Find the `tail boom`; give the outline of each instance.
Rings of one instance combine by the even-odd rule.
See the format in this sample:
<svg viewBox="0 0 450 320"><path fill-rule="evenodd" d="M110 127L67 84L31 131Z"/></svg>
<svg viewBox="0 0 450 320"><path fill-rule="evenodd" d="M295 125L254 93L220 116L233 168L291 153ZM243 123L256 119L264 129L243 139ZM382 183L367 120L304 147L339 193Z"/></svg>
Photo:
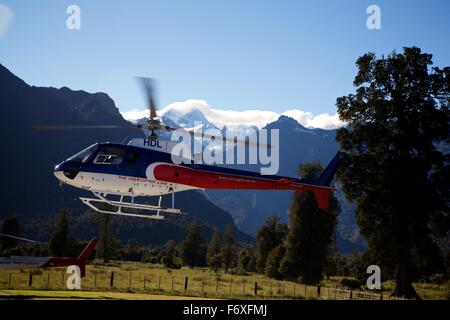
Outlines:
<svg viewBox="0 0 450 320"><path fill-rule="evenodd" d="M328 208L328 193L334 189L329 186L334 176L338 166L344 153L338 152L317 180L307 179L298 179L281 176L265 176L253 172L202 165L188 166L190 165L179 165L163 163L155 165L152 169L152 173L156 180L203 189L229 189L238 190L242 189L261 190L284 190L313 191L315 195L320 208Z"/></svg>

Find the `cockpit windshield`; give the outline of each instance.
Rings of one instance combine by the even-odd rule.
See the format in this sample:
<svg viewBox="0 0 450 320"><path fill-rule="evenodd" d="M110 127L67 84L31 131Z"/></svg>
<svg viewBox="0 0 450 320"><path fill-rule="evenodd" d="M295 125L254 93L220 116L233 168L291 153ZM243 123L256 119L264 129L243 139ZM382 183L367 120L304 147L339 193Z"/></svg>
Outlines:
<svg viewBox="0 0 450 320"><path fill-rule="evenodd" d="M84 164L95 151L97 148L97 144L94 144L76 154L69 158L68 161L80 161Z"/></svg>

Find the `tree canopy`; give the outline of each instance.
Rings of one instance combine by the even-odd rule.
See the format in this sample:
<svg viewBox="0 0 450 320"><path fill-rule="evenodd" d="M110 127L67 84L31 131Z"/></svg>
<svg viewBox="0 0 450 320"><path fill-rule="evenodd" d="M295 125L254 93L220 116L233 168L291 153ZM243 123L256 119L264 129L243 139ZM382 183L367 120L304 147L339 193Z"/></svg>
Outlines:
<svg viewBox="0 0 450 320"><path fill-rule="evenodd" d="M203 233L202 225L198 222L193 222L188 228L186 237L182 244L182 259L185 264L190 267L195 267L193 266L201 267L206 265L206 250L207 252L206 242Z"/></svg>
<svg viewBox="0 0 450 320"><path fill-rule="evenodd" d="M450 220L448 209L449 196L448 173L448 166L441 151L437 148L438 144L449 138L450 67L440 68L432 66L432 54L423 53L418 47L404 48L402 53L394 52L386 57L377 58L373 53L364 54L356 62L358 69L354 82L357 92L336 99L340 119L348 123L348 127L337 130L337 140L347 155L338 173L338 178L348 199L355 202L357 219L361 232L367 240L373 261L383 268L396 267L396 286L394 294L398 296L417 297L411 281L425 269L432 270L440 264L440 253L434 239L448 232Z"/></svg>
<svg viewBox="0 0 450 320"><path fill-rule="evenodd" d="M1 222L0 229L0 233L5 236L0 236L0 254L5 251L12 248L17 245L18 240L11 237L19 237L21 228L20 223L16 216L12 215L14 216L7 217Z"/></svg>
<svg viewBox="0 0 450 320"><path fill-rule="evenodd" d="M78 250L79 246L78 240L70 234L68 217L69 213L69 209L62 209L59 213L57 218L55 230L49 242L49 250L51 255L59 257L73 257L79 254Z"/></svg>
<svg viewBox="0 0 450 320"><path fill-rule="evenodd" d="M232 264L235 256L235 232L234 228L232 224L228 224L225 228L224 233L224 263L225 273L227 273L229 268Z"/></svg>
<svg viewBox="0 0 450 320"><path fill-rule="evenodd" d="M281 266L282 271L286 277L296 279L301 276L303 282L309 284L316 284L322 279L324 270L326 264L330 246L332 242L336 223L336 217L340 211L338 200L330 193L329 198L330 207L326 210L323 210L318 207L313 193L309 191L303 192L294 192L293 198L289 213L289 230L286 242L286 254L282 261ZM317 162L311 162L299 166L298 172L303 177L309 179L317 179L323 170L321 164Z"/></svg>
<svg viewBox="0 0 450 320"><path fill-rule="evenodd" d="M256 236L257 247L256 250L256 260L257 268L258 272L263 273L265 272L266 265L266 261L271 251L276 247L284 244L288 230L287 224L280 223L280 217L273 216L268 218L266 222L258 229Z"/></svg>
<svg viewBox="0 0 450 320"><path fill-rule="evenodd" d="M222 264L223 256L221 241L221 235L219 230L215 229L210 242L209 242L207 250L207 262L208 266L214 270L216 273Z"/></svg>

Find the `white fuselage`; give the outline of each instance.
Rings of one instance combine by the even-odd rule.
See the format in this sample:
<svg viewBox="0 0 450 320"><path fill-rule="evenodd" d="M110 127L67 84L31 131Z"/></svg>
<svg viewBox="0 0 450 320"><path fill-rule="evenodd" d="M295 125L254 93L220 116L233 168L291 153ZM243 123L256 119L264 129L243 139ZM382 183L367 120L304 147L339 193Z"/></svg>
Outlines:
<svg viewBox="0 0 450 320"><path fill-rule="evenodd" d="M62 182L69 185L94 192L106 194L112 194L130 196L159 196L171 193L189 190L198 188L192 186L157 180L153 173L154 168L159 164L167 164L160 162L153 162L145 169L145 177L138 177L114 174L95 172L85 172L82 170L72 179L68 178L62 171L54 171L55 176ZM147 143L145 139L138 138L130 140L129 145L164 153L170 153L171 147L172 149L176 142L166 141L158 141L153 144Z"/></svg>
<svg viewBox="0 0 450 320"><path fill-rule="evenodd" d="M95 192L110 194L117 194L131 196L158 196L171 193L172 191L177 192L189 190L198 188L180 184L175 184L154 179L133 177L117 175L97 173L87 172L79 172L77 176L73 180L69 179L61 172L55 172L55 176L62 182L73 186L79 188Z"/></svg>

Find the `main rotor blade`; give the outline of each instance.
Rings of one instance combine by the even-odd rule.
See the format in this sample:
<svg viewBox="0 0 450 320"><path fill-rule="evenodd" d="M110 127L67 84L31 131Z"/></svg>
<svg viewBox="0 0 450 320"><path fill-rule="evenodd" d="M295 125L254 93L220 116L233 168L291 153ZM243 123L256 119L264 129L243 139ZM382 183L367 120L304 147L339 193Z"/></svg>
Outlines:
<svg viewBox="0 0 450 320"><path fill-rule="evenodd" d="M157 109L155 101L154 81L152 78L138 77L137 78L141 83L144 89L146 95L149 111L150 120L152 120L157 117L156 111Z"/></svg>
<svg viewBox="0 0 450 320"><path fill-rule="evenodd" d="M39 241L38 241L25 238L9 235L8 234L4 234L0 233L0 237L1 236L14 239L28 242L37 243L43 243Z"/></svg>
<svg viewBox="0 0 450 320"><path fill-rule="evenodd" d="M186 131L190 133L194 136L203 138L204 137L212 139L219 139L233 143L238 143L248 145L270 148L271 146L270 144L266 144L254 142L249 140L245 140L237 139L237 137L221 136L223 135L217 136L193 131L185 130Z"/></svg>
<svg viewBox="0 0 450 320"><path fill-rule="evenodd" d="M50 126L32 126L33 129L38 130L57 130L76 129L106 129L121 128L125 126L105 125L52 125Z"/></svg>

